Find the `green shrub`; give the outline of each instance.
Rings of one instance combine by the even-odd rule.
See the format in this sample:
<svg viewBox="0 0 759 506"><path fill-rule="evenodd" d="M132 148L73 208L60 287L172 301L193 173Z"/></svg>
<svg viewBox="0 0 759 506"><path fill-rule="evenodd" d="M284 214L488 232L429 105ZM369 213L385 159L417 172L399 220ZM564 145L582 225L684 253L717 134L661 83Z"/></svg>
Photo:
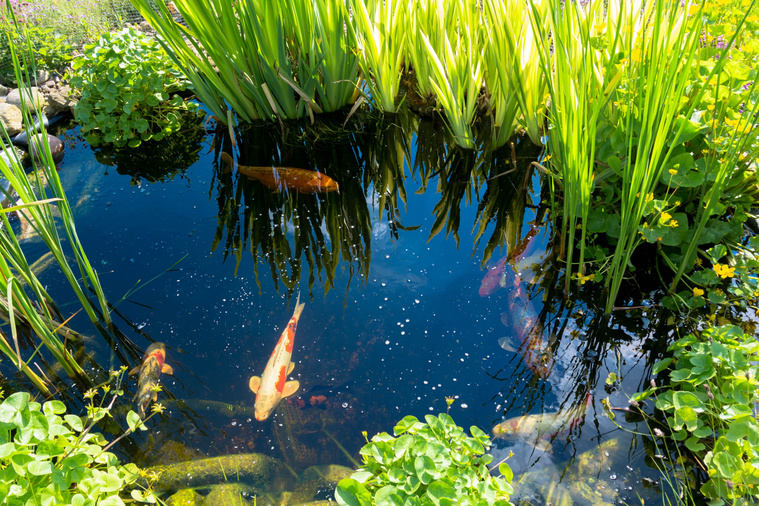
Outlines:
<svg viewBox="0 0 759 506"><path fill-rule="evenodd" d="M96 146L102 143L111 143L118 147L125 146L135 147L148 140L160 140L179 129L181 124L179 113L197 108L197 104L185 102L180 95L170 93L185 90L188 84L157 42L129 27L119 31L103 35L96 43L85 46L84 56L75 59L73 64L74 74L70 84L81 91L81 99L74 109L75 118L82 126L82 133L91 145Z"/></svg>
<svg viewBox="0 0 759 506"><path fill-rule="evenodd" d="M65 414L66 406L60 401L49 401L42 404L30 400L28 392L20 392L12 395L0 404L0 499L0 504L13 506L27 504L84 505L88 504L106 506L125 505L118 493L134 483L139 476L139 469L133 464L121 465L114 454L104 451L107 442L101 434L88 431L92 426L85 427L85 420L72 414Z"/></svg>
<svg viewBox="0 0 759 506"><path fill-rule="evenodd" d="M335 495L338 503L342 505L358 506L385 505L509 505L508 499L513 490L510 484L512 473L508 465L504 463L499 464L499 470L506 480L491 476L488 466L493 460L492 456L484 453L492 446L488 435L475 426L470 427L471 438L446 413L438 416L426 415L424 424L412 416L407 416L396 425L393 437L386 433L377 434L360 450L365 465L350 477L339 482Z"/></svg>

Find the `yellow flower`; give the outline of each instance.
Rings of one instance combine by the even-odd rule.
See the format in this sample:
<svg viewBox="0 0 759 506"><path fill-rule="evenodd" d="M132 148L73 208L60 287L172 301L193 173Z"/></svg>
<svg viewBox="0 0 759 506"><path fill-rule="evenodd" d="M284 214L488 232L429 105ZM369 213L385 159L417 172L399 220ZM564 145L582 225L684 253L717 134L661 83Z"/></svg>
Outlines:
<svg viewBox="0 0 759 506"><path fill-rule="evenodd" d="M712 111L716 108L715 107L713 104L709 104L708 106L707 104L707 110Z"/></svg>
<svg viewBox="0 0 759 506"><path fill-rule="evenodd" d="M578 281L579 281L581 285L583 285L588 281L594 281L596 276L596 274L595 273L585 276L584 276L579 272L577 273Z"/></svg>
<svg viewBox="0 0 759 506"><path fill-rule="evenodd" d="M648 202L652 201L654 198L654 194L652 193L648 193L645 198L645 201Z"/></svg>
<svg viewBox="0 0 759 506"><path fill-rule="evenodd" d="M640 62L642 58L642 52L640 48L634 48L631 53L630 58L631 58L633 62Z"/></svg>
<svg viewBox="0 0 759 506"><path fill-rule="evenodd" d="M596 32L604 32L606 28L606 23L600 23L594 26Z"/></svg>
<svg viewBox="0 0 759 506"><path fill-rule="evenodd" d="M688 15L693 15L699 12L700 6L697 4L693 4L695 5L691 5L688 11Z"/></svg>
<svg viewBox="0 0 759 506"><path fill-rule="evenodd" d="M703 296L705 292L701 289L697 287L694 287L693 290L693 295L696 296Z"/></svg>
<svg viewBox="0 0 759 506"><path fill-rule="evenodd" d="M681 205L681 201L677 200L677 202L676 200L674 204L675 206L679 206Z"/></svg>
<svg viewBox="0 0 759 506"><path fill-rule="evenodd" d="M669 169L668 173L669 172L672 176L673 174L673 176L678 174L678 171L675 169Z"/></svg>
<svg viewBox="0 0 759 506"><path fill-rule="evenodd" d="M730 267L727 265L725 265L718 263L713 265L713 269L718 276L724 279L731 277L735 277L734 276L735 267Z"/></svg>
<svg viewBox="0 0 759 506"><path fill-rule="evenodd" d="M660 224L665 225L672 217L672 215L666 212L663 212L660 217L659 222Z"/></svg>
<svg viewBox="0 0 759 506"><path fill-rule="evenodd" d="M676 228L680 225L679 224L677 220L671 220L669 224L670 227L672 228Z"/></svg>
<svg viewBox="0 0 759 506"><path fill-rule="evenodd" d="M703 262L701 258L696 258L696 260L694 262L695 266L700 266L704 263Z"/></svg>

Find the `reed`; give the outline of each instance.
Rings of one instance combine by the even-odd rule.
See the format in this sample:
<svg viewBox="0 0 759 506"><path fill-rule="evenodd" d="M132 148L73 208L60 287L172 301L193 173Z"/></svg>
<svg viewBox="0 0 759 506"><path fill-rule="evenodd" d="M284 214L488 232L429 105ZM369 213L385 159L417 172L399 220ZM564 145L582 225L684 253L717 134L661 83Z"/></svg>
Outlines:
<svg viewBox="0 0 759 506"><path fill-rule="evenodd" d="M625 82L630 90L621 113L621 123L625 133L623 158L620 164L622 183L620 215L621 221L618 241L609 263L605 284L608 290L606 311L611 312L633 253L643 239L639 230L665 165L671 156L686 122L682 121L673 138L672 133L676 119L685 112L682 97L686 95L686 88L691 85L691 70L697 63L701 22L698 17L688 24L686 8L673 3L669 7L662 3L656 3L650 22L642 26L638 34L633 30L626 31L622 40L627 57ZM639 15L633 1L627 11L620 11L619 16L633 19Z"/></svg>
<svg viewBox="0 0 759 506"><path fill-rule="evenodd" d="M430 82L438 101L445 113L446 122L454 138L455 143L465 149L475 149L475 141L471 127L475 115L478 97L482 86L485 72L483 63L484 53L483 34L477 0L455 0L446 12L445 24L447 28L442 37L440 49L434 47L428 34L422 33L420 35L432 64Z"/></svg>
<svg viewBox="0 0 759 506"><path fill-rule="evenodd" d="M592 20L603 8L603 1L592 0L585 5L575 1L564 5L550 3L544 20L540 7L532 1L530 5L530 21L537 40L541 66L550 96L551 103L547 119L552 127L547 141L552 158L551 163L553 192L563 191L560 257L565 260L567 271L581 270L584 263L586 240L585 224L590 210L594 179L596 141L600 115L605 101L604 93L611 71L609 67L599 76L597 72L597 63L591 39ZM565 290L569 289L570 276L566 276ZM579 258L575 260L575 247L579 245ZM580 238L575 237L579 228Z"/></svg>
<svg viewBox="0 0 759 506"><path fill-rule="evenodd" d="M42 141L30 138L41 157L33 160L32 172L28 176L15 149L7 147L12 145L6 130L2 128L4 144L0 164L0 172L9 182L19 201L18 205L4 210L1 217L3 227L0 233L0 273L4 286L3 296L0 300L1 312L9 323L12 345L5 334L0 335L0 351L10 358L44 395L50 395L50 390L41 377L29 368L28 364L42 347L48 350L70 376L79 379L87 379L87 375L71 355L58 335L59 325L55 319L62 320L54 302L37 277L25 255L7 217L8 212L18 212L21 222L27 224L47 246L93 324L104 334L108 332L104 326L111 327L111 322L108 307L98 276L88 259L78 238L73 215L60 182L47 139L44 127L42 127ZM32 47L18 48L11 41L10 48L17 82L29 88L30 83L26 68L36 75L35 63L26 59L24 53L32 55ZM29 359L22 360L19 339L19 326L22 322L41 341ZM26 131L33 131L32 113L40 114L24 98L22 93L22 109ZM86 292L89 288L97 295L98 303L93 303ZM66 254L73 255L77 265L76 273ZM64 249L62 242L67 242L70 248ZM6 3L8 11L12 12L10 2ZM11 192L3 192L11 199ZM61 222L62 232L56 222Z"/></svg>
<svg viewBox="0 0 759 506"><path fill-rule="evenodd" d="M396 99L399 92L401 73L404 60L408 26L408 17L407 4L402 0L370 0L367 5L366 0L351 0L350 4L353 14L353 21L350 25L357 41L360 65L374 105L383 112L392 113L397 112Z"/></svg>
<svg viewBox="0 0 759 506"><path fill-rule="evenodd" d="M447 19L446 8L447 3L439 0L409 0L408 15L408 42L406 46L407 57L405 62L413 71L416 78L416 91L423 100L430 100L434 95L434 90L431 83L431 78L434 72L432 63L420 34L425 34L430 44L438 54L443 51L442 37L445 32L445 20ZM447 8L454 4L450 3Z"/></svg>

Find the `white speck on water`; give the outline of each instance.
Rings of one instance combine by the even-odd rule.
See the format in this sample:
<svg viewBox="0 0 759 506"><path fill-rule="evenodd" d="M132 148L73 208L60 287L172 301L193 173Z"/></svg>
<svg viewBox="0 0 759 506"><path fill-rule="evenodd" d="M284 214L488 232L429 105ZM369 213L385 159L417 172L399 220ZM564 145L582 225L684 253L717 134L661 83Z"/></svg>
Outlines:
<svg viewBox="0 0 759 506"><path fill-rule="evenodd" d="M389 339L388 341L387 339L385 342L385 345L389 345L390 343Z"/></svg>
<svg viewBox="0 0 759 506"><path fill-rule="evenodd" d="M427 382L429 381L425 380L424 379L423 384L427 385L429 383Z"/></svg>
<svg viewBox="0 0 759 506"><path fill-rule="evenodd" d="M419 299L415 299L414 302L415 304L419 304L420 303Z"/></svg>
<svg viewBox="0 0 759 506"><path fill-rule="evenodd" d="M348 408L349 406L350 405L346 402L344 402L343 404L342 402L342 407L344 408Z"/></svg>
<svg viewBox="0 0 759 506"><path fill-rule="evenodd" d="M405 331L401 331L401 335L405 335Z"/></svg>
<svg viewBox="0 0 759 506"><path fill-rule="evenodd" d="M468 407L469 406L465 403L462 403L461 406L462 409L467 409Z"/></svg>

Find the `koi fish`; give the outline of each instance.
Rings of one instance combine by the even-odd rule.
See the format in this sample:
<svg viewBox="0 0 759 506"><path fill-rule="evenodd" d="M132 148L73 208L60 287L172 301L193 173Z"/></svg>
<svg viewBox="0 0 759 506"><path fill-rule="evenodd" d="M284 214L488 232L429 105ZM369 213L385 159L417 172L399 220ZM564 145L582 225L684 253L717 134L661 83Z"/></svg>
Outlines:
<svg viewBox="0 0 759 506"><path fill-rule="evenodd" d="M251 391L256 395L255 408L255 418L259 421L264 421L269 417L281 400L294 394L300 386L298 380L286 381L287 375L291 373L294 367L291 358L295 335L299 318L306 303L299 303L299 293L293 315L289 321L268 361L261 377L255 376L251 377L249 384Z"/></svg>
<svg viewBox="0 0 759 506"><path fill-rule="evenodd" d="M511 418L495 426L492 430L493 438L500 438L513 437L524 441L541 451L551 451L550 441L563 431L573 429L581 423L585 416L587 409L592 404L592 396L589 392L582 406L576 406L565 411L552 412L526 415Z"/></svg>
<svg viewBox="0 0 759 506"><path fill-rule="evenodd" d="M536 311L523 284L516 278L516 286L509 295L508 312L501 314L501 320L504 325L512 327L516 336L520 343L519 347L515 349L511 345L508 337L501 338L498 342L501 347L509 351L520 353L525 364L534 374L541 378L548 377L554 365L553 350L550 343L542 339L543 329Z"/></svg>
<svg viewBox="0 0 759 506"><path fill-rule="evenodd" d="M232 166L236 166L238 171L250 178L259 181L270 189L280 191L284 189L291 190L301 193L321 193L339 191L339 186L337 182L328 176L317 171L290 167L256 166L237 165L228 153L222 151L221 159Z"/></svg>
<svg viewBox="0 0 759 506"><path fill-rule="evenodd" d="M169 365L165 363L166 355L165 344L157 342L150 345L147 349L144 357L140 366L136 367L130 371L130 376L139 372L138 383L138 390L133 400L137 402L138 406L138 413L140 418L144 418L146 410L151 401L155 402L157 399L157 392L155 388L158 382L161 373L173 375L173 368Z"/></svg>
<svg viewBox="0 0 759 506"><path fill-rule="evenodd" d="M508 285L507 271L511 269L510 264L514 269L518 270L518 264L531 253L534 248L533 239L539 230L536 224L532 224L529 231L516 247L511 250L507 255L503 257L492 267L488 271L482 281L478 292L481 297L485 297Z"/></svg>

